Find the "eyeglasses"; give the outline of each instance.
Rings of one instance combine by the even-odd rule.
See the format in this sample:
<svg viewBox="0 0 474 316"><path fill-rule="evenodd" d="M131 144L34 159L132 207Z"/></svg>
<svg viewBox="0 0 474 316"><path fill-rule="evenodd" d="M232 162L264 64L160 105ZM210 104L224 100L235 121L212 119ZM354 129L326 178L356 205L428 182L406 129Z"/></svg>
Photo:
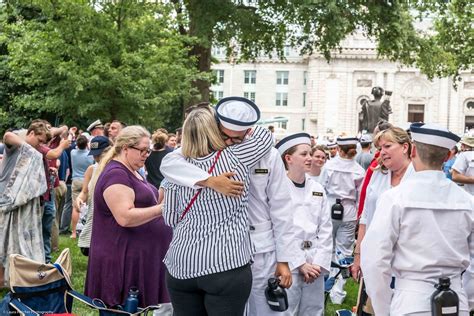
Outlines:
<svg viewBox="0 0 474 316"><path fill-rule="evenodd" d="M139 151L140 151L140 154L143 155L148 155L150 154L152 150L148 148L143 148L145 149L138 148L134 146L130 146L128 147Z"/></svg>
<svg viewBox="0 0 474 316"><path fill-rule="evenodd" d="M230 140L233 144L238 144L242 143L246 136L248 131L246 131L244 135L240 137L232 137L228 135L224 132L221 129L221 136L224 141Z"/></svg>

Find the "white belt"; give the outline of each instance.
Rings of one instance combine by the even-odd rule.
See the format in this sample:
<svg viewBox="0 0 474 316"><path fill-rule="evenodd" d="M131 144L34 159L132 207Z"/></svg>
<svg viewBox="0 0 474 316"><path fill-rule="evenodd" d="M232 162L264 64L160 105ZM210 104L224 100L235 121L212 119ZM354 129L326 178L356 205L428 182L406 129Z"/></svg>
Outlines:
<svg viewBox="0 0 474 316"><path fill-rule="evenodd" d="M272 229L272 225L271 221L267 221L265 222L264 222L256 224L251 224L249 225L249 229L251 233L256 233L260 232L269 231Z"/></svg>
<svg viewBox="0 0 474 316"><path fill-rule="evenodd" d="M414 290L414 289L425 292L431 293L436 291L435 285L438 284L435 282L416 280L405 279L395 278L395 289L398 290ZM450 277L451 283L450 288L457 292L461 291L462 285L461 276Z"/></svg>

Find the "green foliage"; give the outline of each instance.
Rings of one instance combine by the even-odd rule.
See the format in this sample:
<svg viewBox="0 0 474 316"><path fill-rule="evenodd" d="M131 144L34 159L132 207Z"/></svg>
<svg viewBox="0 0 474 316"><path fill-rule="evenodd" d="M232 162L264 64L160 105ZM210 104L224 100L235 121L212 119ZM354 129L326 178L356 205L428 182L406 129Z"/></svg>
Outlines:
<svg viewBox="0 0 474 316"><path fill-rule="evenodd" d="M377 49L380 56L409 65L416 65L430 77L436 76L459 75L459 71L472 68L474 43L473 37L474 3L470 0L459 0L395 1L391 0L375 1L315 0L283 0L259 1L257 7L245 0L174 0L177 11L187 13L186 18L182 19L183 29L200 39L200 46L209 47L213 44L226 47L228 58L234 62L238 52L239 60L252 60L263 54L284 59L284 45L300 46L302 53L320 52L329 60L332 53L340 48L341 41L353 32L361 31L368 37L376 40L378 45ZM422 21L432 21L433 28L421 31L415 26Z"/></svg>
<svg viewBox="0 0 474 316"><path fill-rule="evenodd" d="M169 117L173 110L196 93L191 87L191 82L200 77L193 58L189 58L187 47L193 44L190 38L179 34L170 24L172 20L170 6L149 2L127 1L105 1L93 3L78 0L48 1L18 1L16 8L27 3L36 7L44 18L28 20L12 9L8 19L3 19L1 26L5 33L0 39L7 47L6 64L0 64L0 76L2 70L8 72L5 81L17 88L10 97L11 109L28 111L32 113L47 112L57 114L65 123L75 123L81 118L110 120L119 119L131 124L139 123L151 128L166 126L172 128L180 126L181 116Z"/></svg>

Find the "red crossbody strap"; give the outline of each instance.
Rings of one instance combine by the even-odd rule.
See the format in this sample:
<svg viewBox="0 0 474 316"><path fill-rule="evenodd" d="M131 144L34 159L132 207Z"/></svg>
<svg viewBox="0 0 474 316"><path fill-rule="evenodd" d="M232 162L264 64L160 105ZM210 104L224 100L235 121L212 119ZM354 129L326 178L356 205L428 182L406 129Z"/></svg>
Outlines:
<svg viewBox="0 0 474 316"><path fill-rule="evenodd" d="M198 190L192 198L191 200L182 214L179 220L180 221L182 220L194 203L198 196L202 190L203 189L198 189ZM211 174L221 154L222 150L219 150L217 153L213 163L210 168L208 172L210 174Z"/></svg>

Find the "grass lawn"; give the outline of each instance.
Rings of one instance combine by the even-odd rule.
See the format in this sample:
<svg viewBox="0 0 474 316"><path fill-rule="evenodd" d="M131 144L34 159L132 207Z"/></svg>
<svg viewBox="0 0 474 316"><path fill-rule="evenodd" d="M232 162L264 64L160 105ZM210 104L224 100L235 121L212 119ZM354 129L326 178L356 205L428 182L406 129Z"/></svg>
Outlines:
<svg viewBox="0 0 474 316"><path fill-rule="evenodd" d="M73 269L72 278L73 288L79 292L83 293L87 266L87 258L80 251L75 240L71 240L68 236L60 236L60 251L53 253L54 260L59 254L62 249L69 248L72 256ZM351 310L356 303L357 289L358 291L357 284L350 280L346 285L347 296L343 305L333 305L329 303L326 307L325 316L331 316L335 315L335 311L339 309L347 309ZM98 313L93 311L89 308L76 300L74 302L73 313L77 315L98 315ZM8 291L2 290L0 294L2 297Z"/></svg>

